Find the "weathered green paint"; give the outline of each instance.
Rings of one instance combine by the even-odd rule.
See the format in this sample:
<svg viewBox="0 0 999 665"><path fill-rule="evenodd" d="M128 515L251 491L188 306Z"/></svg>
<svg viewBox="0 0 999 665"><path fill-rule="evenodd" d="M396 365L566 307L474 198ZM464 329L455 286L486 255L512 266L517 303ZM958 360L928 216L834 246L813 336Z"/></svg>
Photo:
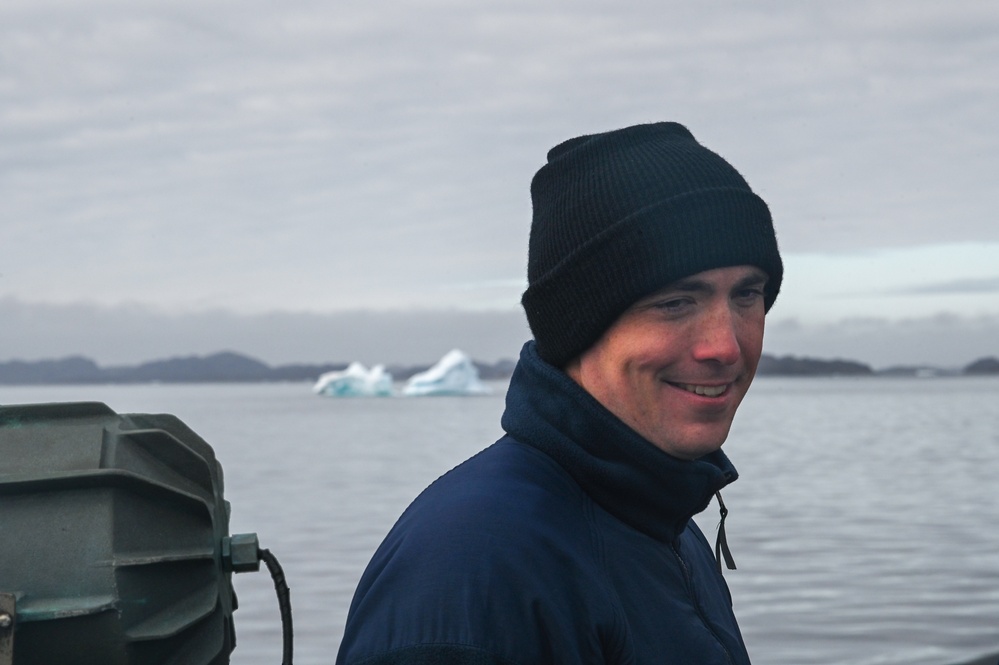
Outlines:
<svg viewBox="0 0 999 665"><path fill-rule="evenodd" d="M16 603L15 596L10 593L0 592L0 665L12 665L13 661L13 653L16 617Z"/></svg>
<svg viewBox="0 0 999 665"><path fill-rule="evenodd" d="M210 446L179 420L171 415L118 414L100 403L0 406L0 576L0 591L16 598L17 644L9 647L18 665L156 665L170 663L226 665L234 645L232 569L246 567L255 545L244 537L230 539L221 468Z"/></svg>

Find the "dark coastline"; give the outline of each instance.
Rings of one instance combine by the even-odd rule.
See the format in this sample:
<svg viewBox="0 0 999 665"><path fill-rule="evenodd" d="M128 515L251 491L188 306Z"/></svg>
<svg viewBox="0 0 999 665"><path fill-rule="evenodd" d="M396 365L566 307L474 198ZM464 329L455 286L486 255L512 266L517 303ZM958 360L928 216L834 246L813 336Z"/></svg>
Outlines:
<svg viewBox="0 0 999 665"><path fill-rule="evenodd" d="M74 356L52 360L25 361L15 360L0 362L0 385L36 385L230 382L234 383L315 381L322 373L346 369L347 362L306 363L271 366L247 355L231 352L221 352L205 356L185 356L152 361L130 366L100 366L88 357ZM907 376L926 377L981 375L999 375L999 359L992 357L979 359L962 368L941 368L923 365L917 366L892 367L876 370L869 365L851 360L836 359L830 360L791 356L778 356L763 354L758 369L758 376L803 377L838 376L843 377ZM475 362L481 378L487 380L501 380L510 378L516 361L506 359L493 363ZM393 365L386 368L396 380L405 380L414 374L428 369L425 365Z"/></svg>
<svg viewBox="0 0 999 665"><path fill-rule="evenodd" d="M205 356L186 356L152 361L131 366L116 366L102 367L89 358L74 356L53 360L0 362L0 385L128 384L149 383L246 383L315 381L322 373L346 369L348 362L308 364L304 363L272 366L249 356L232 352L221 352ZM514 365L513 361L502 360L492 364L476 362L481 378L488 380L509 378ZM417 373L426 370L429 366L410 366L394 365L386 368L396 380L404 380Z"/></svg>
<svg viewBox="0 0 999 665"><path fill-rule="evenodd" d="M999 665L999 652L989 654L973 660L959 663L948 664L951 665Z"/></svg>

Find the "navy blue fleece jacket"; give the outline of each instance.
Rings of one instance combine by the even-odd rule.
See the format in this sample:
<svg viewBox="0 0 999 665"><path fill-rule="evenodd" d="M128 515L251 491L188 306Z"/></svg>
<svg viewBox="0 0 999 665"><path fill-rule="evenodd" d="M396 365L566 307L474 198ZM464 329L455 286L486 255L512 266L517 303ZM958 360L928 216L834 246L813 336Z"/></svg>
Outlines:
<svg viewBox="0 0 999 665"><path fill-rule="evenodd" d="M346 665L370 665L431 663L528 665L536 663L743 664L750 663L732 610L730 596L707 541L690 517L706 507L714 493L738 476L721 451L694 461L678 460L660 451L618 420L563 373L541 360L528 342L512 379L502 424L508 435L434 482L406 510L373 557L355 592L337 662Z"/></svg>

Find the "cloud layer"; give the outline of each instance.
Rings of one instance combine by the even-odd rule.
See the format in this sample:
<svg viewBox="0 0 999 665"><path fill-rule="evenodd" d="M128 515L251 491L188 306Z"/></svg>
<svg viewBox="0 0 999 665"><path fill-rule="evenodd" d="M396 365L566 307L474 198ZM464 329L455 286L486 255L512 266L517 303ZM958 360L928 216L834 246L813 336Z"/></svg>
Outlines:
<svg viewBox="0 0 999 665"><path fill-rule="evenodd" d="M104 366L137 363L176 356L205 355L226 350L248 354L270 364L344 362L419 364L434 362L452 348L460 348L479 360L517 359L521 345L531 336L520 311L407 310L385 311L350 311L325 314L278 312L243 315L218 310L186 315L166 314L135 305L114 307L30 305L9 299L0 299L0 361L51 359L83 354ZM958 368L984 356L999 356L999 316L964 317L941 315L932 317L895 320L868 317L815 325L780 317L769 320L764 351L774 354L857 360L879 368L895 365L930 365Z"/></svg>
<svg viewBox="0 0 999 665"><path fill-rule="evenodd" d="M348 2L328 3L108 1L80 3L9 1L0 12L2 178L0 182L0 294L50 302L88 299L110 304L133 300L174 307L227 306L256 312L283 305L317 311L414 304L434 307L515 304L519 289L454 295L457 286L522 279L529 215L528 183L549 146L572 135L662 118L684 120L700 139L732 160L772 204L785 251L845 250L941 242L999 240L991 215L999 205L991 174L998 173L999 9L978 1L848 0L832 5L773 0L757 3L618 2Z"/></svg>
<svg viewBox="0 0 999 665"><path fill-rule="evenodd" d="M24 305L77 307L78 320L57 317L63 327L8 346L7 353L32 355L36 341L61 338L65 354L99 348L107 332L85 322L123 312L159 312L188 333L189 352L239 345L240 316L261 323L277 311L310 312L322 325L295 320L306 348L326 325L359 330L349 311L506 311L507 321L519 321L530 211L529 182L548 148L570 136L659 119L681 120L700 140L732 161L771 205L790 268L780 314L814 327L874 313L889 320L928 320L945 310L967 321L999 315L999 304L983 305L995 289L994 249L999 247L999 190L992 183L999 161L999 7L976 0L844 0L836 3L649 0L528 2L521 0L403 2L399 0L272 2L6 0L0 10L0 297ZM165 350L155 329L123 315L121 326L137 326L131 346L140 361ZM275 347L245 343L265 357L285 357L280 334L262 323ZM923 252L918 262L887 260L897 251ZM481 353L506 355L509 341ZM430 338L420 358L439 355ZM235 337L225 344L217 332L229 329Z"/></svg>
<svg viewBox="0 0 999 665"><path fill-rule="evenodd" d="M137 305L107 307L88 305L32 305L9 299L0 299L0 360L20 359L29 360L61 358L70 355L84 355L103 365L133 364L155 359L229 351L244 353L273 364L361 361L368 365L433 363L453 348L460 348L479 360L491 362L504 358L516 359L522 345L530 336L523 313L512 311L473 312L458 310L375 311L361 310L323 314L280 312L241 315L219 310L180 315L157 311Z"/></svg>

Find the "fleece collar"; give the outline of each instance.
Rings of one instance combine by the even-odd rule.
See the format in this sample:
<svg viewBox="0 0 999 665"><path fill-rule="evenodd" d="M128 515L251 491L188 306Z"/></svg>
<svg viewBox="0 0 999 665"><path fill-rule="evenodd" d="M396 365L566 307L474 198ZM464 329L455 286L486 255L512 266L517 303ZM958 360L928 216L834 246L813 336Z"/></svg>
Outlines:
<svg viewBox="0 0 999 665"><path fill-rule="evenodd" d="M532 340L524 345L506 397L506 409L501 420L504 430L516 439L541 450L561 465L600 506L627 524L663 542L673 542L687 526L692 516L704 510L716 492L737 479L738 473L721 450L692 461L678 459L664 452L632 430L565 374L541 359Z"/></svg>

